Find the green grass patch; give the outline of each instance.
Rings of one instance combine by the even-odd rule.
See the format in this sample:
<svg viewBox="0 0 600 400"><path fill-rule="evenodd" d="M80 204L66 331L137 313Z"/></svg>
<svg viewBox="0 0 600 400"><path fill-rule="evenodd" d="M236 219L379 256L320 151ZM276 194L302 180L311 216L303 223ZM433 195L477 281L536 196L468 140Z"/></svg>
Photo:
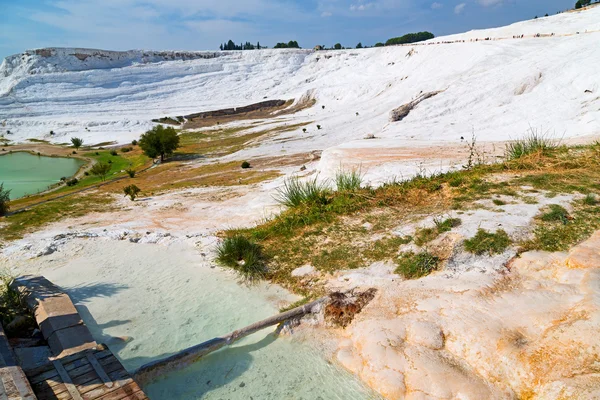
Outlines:
<svg viewBox="0 0 600 400"><path fill-rule="evenodd" d="M499 230L494 233L492 233L480 228L473 238L465 240L464 245L466 251L478 255L489 254L487 255L499 254L505 251L512 242L507 233L503 230Z"/></svg>
<svg viewBox="0 0 600 400"><path fill-rule="evenodd" d="M414 241L417 246L422 246L431 241L435 239L441 234L445 232L451 231L451 229L460 225L462 221L458 218L450 218L444 219L438 218L434 218L435 227L424 228L416 229L415 234Z"/></svg>
<svg viewBox="0 0 600 400"><path fill-rule="evenodd" d="M590 206L593 206L599 204L600 202L595 194L591 193L588 193L583 200L583 204Z"/></svg>
<svg viewBox="0 0 600 400"><path fill-rule="evenodd" d="M573 207L573 212L569 215L565 209L559 206L551 208L548 212L542 214L539 218L540 223L534 229L532 238L523 242L519 251L539 250L550 251L565 251L589 237L595 230L600 229L600 207L588 204L583 200L581 201L572 203Z"/></svg>
<svg viewBox="0 0 600 400"><path fill-rule="evenodd" d="M54 222L67 217L79 217L91 212L99 212L112 211L111 205L113 201L112 197L105 194L90 194L86 195L75 195L47 202L18 213L6 216L1 220L0 239L8 241L22 238L25 234L41 228L49 223Z"/></svg>
<svg viewBox="0 0 600 400"><path fill-rule="evenodd" d="M262 252L261 246L241 235L237 235L226 238L217 245L217 260L221 265L232 268L244 278L248 280L263 279L266 273L266 269Z"/></svg>
<svg viewBox="0 0 600 400"><path fill-rule="evenodd" d="M549 211L543 213L540 217L541 220L545 222L559 222L564 224L568 223L570 217L568 211L563 207L559 205L555 204L548 205Z"/></svg>
<svg viewBox="0 0 600 400"><path fill-rule="evenodd" d="M417 279L430 274L430 273L436 269L439 263L439 258L426 251L424 251L417 254L410 252L403 253L396 261L397 266L395 273L402 275L405 279Z"/></svg>

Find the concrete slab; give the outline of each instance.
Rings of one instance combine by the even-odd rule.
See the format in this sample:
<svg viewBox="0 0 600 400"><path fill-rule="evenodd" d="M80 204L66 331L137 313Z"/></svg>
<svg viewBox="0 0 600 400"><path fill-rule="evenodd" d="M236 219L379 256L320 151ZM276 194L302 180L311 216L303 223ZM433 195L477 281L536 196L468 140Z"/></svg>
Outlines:
<svg viewBox="0 0 600 400"><path fill-rule="evenodd" d="M87 349L95 348L97 345L87 327L86 327L68 295L55 285L42 276L24 276L15 279L14 284L18 290L26 292L29 306L35 309L35 317L44 337L47 341L54 356L61 357Z"/></svg>
<svg viewBox="0 0 600 400"><path fill-rule="evenodd" d="M59 358L79 352L86 349L94 349L97 345L88 329L85 325L78 325L59 330L54 332L47 340L51 350L54 355Z"/></svg>
<svg viewBox="0 0 600 400"><path fill-rule="evenodd" d="M0 398L31 400L36 400L36 397L21 367L17 365L2 326L0 324Z"/></svg>

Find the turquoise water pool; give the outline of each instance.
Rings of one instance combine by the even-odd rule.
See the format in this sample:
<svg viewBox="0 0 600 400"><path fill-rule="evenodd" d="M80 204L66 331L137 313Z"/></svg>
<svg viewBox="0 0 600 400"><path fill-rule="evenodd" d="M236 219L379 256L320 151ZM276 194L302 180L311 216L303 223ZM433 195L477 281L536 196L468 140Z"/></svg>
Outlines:
<svg viewBox="0 0 600 400"><path fill-rule="evenodd" d="M69 177L75 174L85 161L73 158L51 157L33 155L26 152L16 152L0 156L0 183L3 183L5 189L10 189L10 199L16 199L29 194L33 194L43 191L53 184L59 182L61 177Z"/></svg>

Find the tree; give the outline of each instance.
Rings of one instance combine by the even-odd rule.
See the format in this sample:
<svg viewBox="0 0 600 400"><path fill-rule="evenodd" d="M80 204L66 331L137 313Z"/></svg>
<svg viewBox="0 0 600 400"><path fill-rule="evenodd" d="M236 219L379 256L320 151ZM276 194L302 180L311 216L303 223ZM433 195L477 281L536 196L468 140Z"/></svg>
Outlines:
<svg viewBox="0 0 600 400"><path fill-rule="evenodd" d="M100 162L96 164L89 170L92 175L98 176L103 180L101 181L105 181L106 177L106 175L110 172L111 168L111 165L106 163L105 163Z"/></svg>
<svg viewBox="0 0 600 400"><path fill-rule="evenodd" d="M143 134L142 134L138 143L141 148L148 157L154 158L160 155L161 162L164 162L165 156L171 155L179 146L180 139L173 127L169 127L165 128L162 124L157 126Z"/></svg>
<svg viewBox="0 0 600 400"><path fill-rule="evenodd" d="M360 42L356 45L356 49L362 49L363 47L362 43Z"/></svg>
<svg viewBox="0 0 600 400"><path fill-rule="evenodd" d="M378 42L373 46L376 47L383 47L384 45L383 43L379 42Z"/></svg>
<svg viewBox="0 0 600 400"><path fill-rule="evenodd" d="M403 44L412 43L418 42L434 38L435 37L432 33L424 31L426 32L410 33L403 36L389 39L385 43L386 46L391 45Z"/></svg>
<svg viewBox="0 0 600 400"><path fill-rule="evenodd" d="M334 49L338 50L342 48L342 45L339 43L337 43L334 45Z"/></svg>
<svg viewBox="0 0 600 400"><path fill-rule="evenodd" d="M74 148L79 149L83 144L83 139L75 137L72 137L71 139L71 143L72 143Z"/></svg>
<svg viewBox="0 0 600 400"><path fill-rule="evenodd" d="M3 185L5 184L1 183L0 184L0 216L6 215L8 212L10 208L9 201L10 203L10 194L11 190L7 189L5 190Z"/></svg>
<svg viewBox="0 0 600 400"><path fill-rule="evenodd" d="M131 201L135 201L135 199L140 192L142 192L140 188L133 184L127 186L123 189L125 196L129 196L131 200Z"/></svg>

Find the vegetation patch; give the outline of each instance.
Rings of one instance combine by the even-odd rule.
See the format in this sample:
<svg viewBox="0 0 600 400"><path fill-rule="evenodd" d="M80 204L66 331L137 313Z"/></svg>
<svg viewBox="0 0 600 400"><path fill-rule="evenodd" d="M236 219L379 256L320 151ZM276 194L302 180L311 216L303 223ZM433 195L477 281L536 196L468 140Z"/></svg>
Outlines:
<svg viewBox="0 0 600 400"><path fill-rule="evenodd" d="M437 238L442 233L450 231L451 229L460 225L462 221L458 218L450 218L444 219L438 218L434 218L435 227L423 228L417 229L415 233L414 241L417 246L422 246L431 241Z"/></svg>
<svg viewBox="0 0 600 400"><path fill-rule="evenodd" d="M512 160L519 159L525 156L533 154L546 155L552 150L556 148L557 146L554 140L550 139L547 135L540 133L534 129L531 129L528 135L521 139L508 143L505 149L505 156L507 160Z"/></svg>
<svg viewBox="0 0 600 400"><path fill-rule="evenodd" d="M360 170L345 171L341 170L336 173L335 180L336 187L338 191L355 191L361 188L362 182L362 176Z"/></svg>
<svg viewBox="0 0 600 400"><path fill-rule="evenodd" d="M569 214L563 207L554 204L549 206L549 210L539 215L538 220L539 222L533 232L533 237L521 243L520 251L538 250L551 251L564 251L584 240L592 234L595 230L600 229L600 208L595 204L589 204L585 199L578 201L572 203L573 211Z"/></svg>
<svg viewBox="0 0 600 400"><path fill-rule="evenodd" d="M110 196L94 194L90 194L84 195L75 195L47 202L14 214L8 215L0 221L3 224L0 230L0 240L13 240L21 238L27 233L40 229L41 227L64 218L82 216L92 212L107 212L113 210L112 206L113 200Z"/></svg>
<svg viewBox="0 0 600 400"><path fill-rule="evenodd" d="M405 279L417 279L430 274L430 273L436 269L440 261L439 258L426 251L424 251L416 254L412 252L403 253L396 261L397 266L395 273L402 275Z"/></svg>
<svg viewBox="0 0 600 400"><path fill-rule="evenodd" d="M32 332L37 326L32 310L30 310L27 304L25 295L10 287L14 279L6 274L0 274L0 322L9 337L31 337Z"/></svg>
<svg viewBox="0 0 600 400"><path fill-rule="evenodd" d="M563 207L559 205L555 204L551 204L548 206L549 210L540 216L541 220L545 222L560 222L564 224L567 224L570 218L568 211Z"/></svg>
<svg viewBox="0 0 600 400"><path fill-rule="evenodd" d="M231 237L226 238L217 245L217 260L221 265L232 268L240 274L244 278L248 280L260 279L265 276L266 270L263 256L261 246L239 234Z"/></svg>
<svg viewBox="0 0 600 400"><path fill-rule="evenodd" d="M503 230L499 230L494 233L492 233L480 228L473 238L465 240L464 245L466 251L479 255L487 254L490 255L503 253L512 242L507 233Z"/></svg>
<svg viewBox="0 0 600 400"><path fill-rule="evenodd" d="M329 191L325 184L317 182L318 177L305 181L301 181L298 177L293 177L285 180L282 188L278 188L275 198L279 203L288 207L297 207L303 204L319 204L323 205L327 204Z"/></svg>

